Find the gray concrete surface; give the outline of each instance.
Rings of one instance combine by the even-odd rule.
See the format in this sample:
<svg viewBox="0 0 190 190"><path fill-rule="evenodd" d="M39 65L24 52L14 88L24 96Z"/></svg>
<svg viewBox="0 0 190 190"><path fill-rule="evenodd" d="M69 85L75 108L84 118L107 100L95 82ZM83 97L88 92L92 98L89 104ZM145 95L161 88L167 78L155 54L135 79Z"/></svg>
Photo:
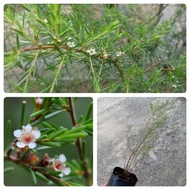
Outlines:
<svg viewBox="0 0 190 190"><path fill-rule="evenodd" d="M133 171L137 176L139 180L136 186L182 186L186 185L186 98L129 98L125 97L119 98L98 98L98 130L97 167L98 167L97 176L98 185L100 186L107 182L115 166L123 167L128 153L126 146L127 130L127 125L132 125L131 133L132 137L138 137L139 133L141 132L144 125L144 121L149 117L149 107L150 101L156 102L158 99L162 101L167 99L175 106L166 123L165 127L153 149L151 151L149 155L145 160L135 167Z"/></svg>

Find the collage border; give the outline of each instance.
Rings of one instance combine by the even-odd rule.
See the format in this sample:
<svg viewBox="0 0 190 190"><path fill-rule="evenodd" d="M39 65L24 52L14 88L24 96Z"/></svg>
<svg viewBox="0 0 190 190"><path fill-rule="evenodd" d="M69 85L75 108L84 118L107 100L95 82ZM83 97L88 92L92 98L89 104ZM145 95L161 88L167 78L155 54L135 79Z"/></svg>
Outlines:
<svg viewBox="0 0 190 190"><path fill-rule="evenodd" d="M189 88L189 75L188 77L189 70L188 61L189 63L188 56L186 61L187 69L187 87L185 93L161 93L157 94L151 93L133 93L126 94L122 93L118 94L110 93L69 93L55 93L51 94L47 93L5 93L4 88L3 82L0 83L0 92L2 96L1 103L2 126L4 126L4 98L11 97L53 97L92 97L93 99L94 130L93 143L93 151L94 155L93 168L94 172L93 173L93 185L90 187L68 187L72 189L85 188L89 188L93 190L102 188L106 188L97 186L97 99L100 97L186 97L186 116L190 115L190 108L189 99L190 95ZM173 4L185 3L187 6L187 36L186 41L189 42L189 26L188 21L190 17L189 8L189 4L188 0L184 1L176 1L168 0L168 2L156 0L158 1L151 0L153 1L132 1L117 1L118 4L123 3L144 4L148 3L152 4L157 3L175 3ZM189 158L190 154L189 150L190 144L190 139L187 138L190 130L188 127L190 123L187 116L186 123L186 153L187 157L186 162L186 186L182 187L175 187L176 189L186 188L184 189L190 188L189 181L189 166L190 160ZM42 0L39 4L48 3L62 3L67 4L78 3L76 4L83 3L85 4L90 3L96 4L98 3L102 4L111 3L117 3L114 1L105 1L103 0L99 2L97 1L72 1L74 0L69 1L45 0L47 1ZM34 188L30 186L24 187L8 187L4 186L3 162L3 156L1 156L0 159L1 178L1 186L0 184L1 189L8 189L6 188L12 189L28 188ZM39 1L31 0L30 1L26 0L20 0L16 1L12 0L13 1L1 1L1 19L3 16L3 8L4 4L9 3L39 3ZM3 64L4 63L3 56L4 49L1 44L1 48L2 55L0 59L2 64L0 71L0 76L2 76L2 81L4 81ZM155 189L159 188L166 189L170 189L174 188L174 187L142 187L138 186L137 188L145 189L146 188L151 188ZM2 18L1 26L1 41L3 45L3 19ZM35 186L35 188L42 190L46 188L53 188L51 187L41 187ZM1 144L4 144L3 139L4 133L3 131L1 140ZM1 146L1 151L3 154L3 146ZM53 186L54 189L61 188ZM114 190L116 190L116 187L111 187ZM188 44L187 48L186 52L188 52ZM127 188L132 188L131 186Z"/></svg>

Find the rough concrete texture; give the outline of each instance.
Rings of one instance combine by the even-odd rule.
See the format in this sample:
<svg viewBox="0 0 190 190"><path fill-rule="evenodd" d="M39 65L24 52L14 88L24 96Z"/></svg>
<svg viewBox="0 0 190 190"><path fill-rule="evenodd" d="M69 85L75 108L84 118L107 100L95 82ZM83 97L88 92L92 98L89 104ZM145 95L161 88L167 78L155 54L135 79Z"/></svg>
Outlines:
<svg viewBox="0 0 190 190"><path fill-rule="evenodd" d="M131 134L134 140L136 134L136 141L138 140L138 136L142 131L145 121L149 116L149 105L151 101L155 102L158 100L162 101L169 100L175 107L170 114L163 131L160 135L157 142L154 147L150 152L148 157L147 157L138 165L135 168L132 172L136 174L138 178L137 186L184 186L186 183L186 98L129 98L98 98L98 134L97 163L98 167L97 176L98 185L100 186L106 183L109 179L114 167L118 166L123 168L128 153L126 148L127 128L128 125L132 125Z"/></svg>

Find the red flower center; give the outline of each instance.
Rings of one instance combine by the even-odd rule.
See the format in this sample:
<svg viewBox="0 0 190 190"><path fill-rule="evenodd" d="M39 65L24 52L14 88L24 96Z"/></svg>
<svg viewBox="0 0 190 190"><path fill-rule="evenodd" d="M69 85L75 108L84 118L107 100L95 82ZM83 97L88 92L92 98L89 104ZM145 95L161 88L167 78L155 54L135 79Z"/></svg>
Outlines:
<svg viewBox="0 0 190 190"><path fill-rule="evenodd" d="M64 163L62 162L58 159L56 159L53 164L54 169L57 171L63 171L65 167Z"/></svg>
<svg viewBox="0 0 190 190"><path fill-rule="evenodd" d="M57 168L55 169L60 169L61 163L55 166Z"/></svg>
<svg viewBox="0 0 190 190"><path fill-rule="evenodd" d="M24 139L26 143L27 142L28 143L32 141L30 140L32 140L30 136L26 136Z"/></svg>
<svg viewBox="0 0 190 190"><path fill-rule="evenodd" d="M34 135L30 132L24 132L21 137L20 141L26 144L28 144L32 142L34 138Z"/></svg>

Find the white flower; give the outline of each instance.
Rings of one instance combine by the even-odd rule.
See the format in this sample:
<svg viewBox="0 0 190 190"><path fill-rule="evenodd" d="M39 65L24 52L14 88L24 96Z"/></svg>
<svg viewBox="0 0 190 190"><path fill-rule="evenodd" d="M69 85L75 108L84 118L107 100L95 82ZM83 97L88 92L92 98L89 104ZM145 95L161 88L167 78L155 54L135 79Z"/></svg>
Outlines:
<svg viewBox="0 0 190 190"><path fill-rule="evenodd" d="M27 146L31 149L36 147L36 142L35 144L36 139L38 139L41 135L40 131L36 129L32 129L32 126L29 124L28 123L25 127L24 125L22 130L19 129L14 131L13 133L16 138L18 138L18 142L16 143L17 147L21 148L25 148L23 147Z"/></svg>
<svg viewBox="0 0 190 190"><path fill-rule="evenodd" d="M47 19L44 19L44 22L47 23L48 23Z"/></svg>
<svg viewBox="0 0 190 190"><path fill-rule="evenodd" d="M52 41L49 42L47 42L48 45L53 44L55 43Z"/></svg>
<svg viewBox="0 0 190 190"><path fill-rule="evenodd" d="M43 98L37 97L39 98L36 98L35 102L37 105L41 105L43 102Z"/></svg>
<svg viewBox="0 0 190 190"><path fill-rule="evenodd" d="M174 88L176 88L178 87L174 84L172 84L173 89Z"/></svg>
<svg viewBox="0 0 190 190"><path fill-rule="evenodd" d="M91 55L97 54L96 53L95 49L92 48L86 51L86 52L90 54Z"/></svg>
<svg viewBox="0 0 190 190"><path fill-rule="evenodd" d="M106 59L107 59L108 55L109 56L105 51L103 54L103 58Z"/></svg>
<svg viewBox="0 0 190 190"><path fill-rule="evenodd" d="M125 52L119 52L115 55L118 57L122 56L124 53Z"/></svg>
<svg viewBox="0 0 190 190"><path fill-rule="evenodd" d="M66 167L65 161L66 163L66 158L64 154L62 154L58 157L60 158L54 159L56 158L48 160L51 162L53 162L53 167L55 171L61 171L62 173L58 175L61 177L63 177L65 175L69 175L71 171L72 170L68 167Z"/></svg>
<svg viewBox="0 0 190 190"><path fill-rule="evenodd" d="M68 46L71 48L75 47L75 43L73 42L68 42L67 45Z"/></svg>
<svg viewBox="0 0 190 190"><path fill-rule="evenodd" d="M71 40L72 38L73 37L68 37L68 40Z"/></svg>
<svg viewBox="0 0 190 190"><path fill-rule="evenodd" d="M43 86L46 84L43 82L41 82L40 85Z"/></svg>

